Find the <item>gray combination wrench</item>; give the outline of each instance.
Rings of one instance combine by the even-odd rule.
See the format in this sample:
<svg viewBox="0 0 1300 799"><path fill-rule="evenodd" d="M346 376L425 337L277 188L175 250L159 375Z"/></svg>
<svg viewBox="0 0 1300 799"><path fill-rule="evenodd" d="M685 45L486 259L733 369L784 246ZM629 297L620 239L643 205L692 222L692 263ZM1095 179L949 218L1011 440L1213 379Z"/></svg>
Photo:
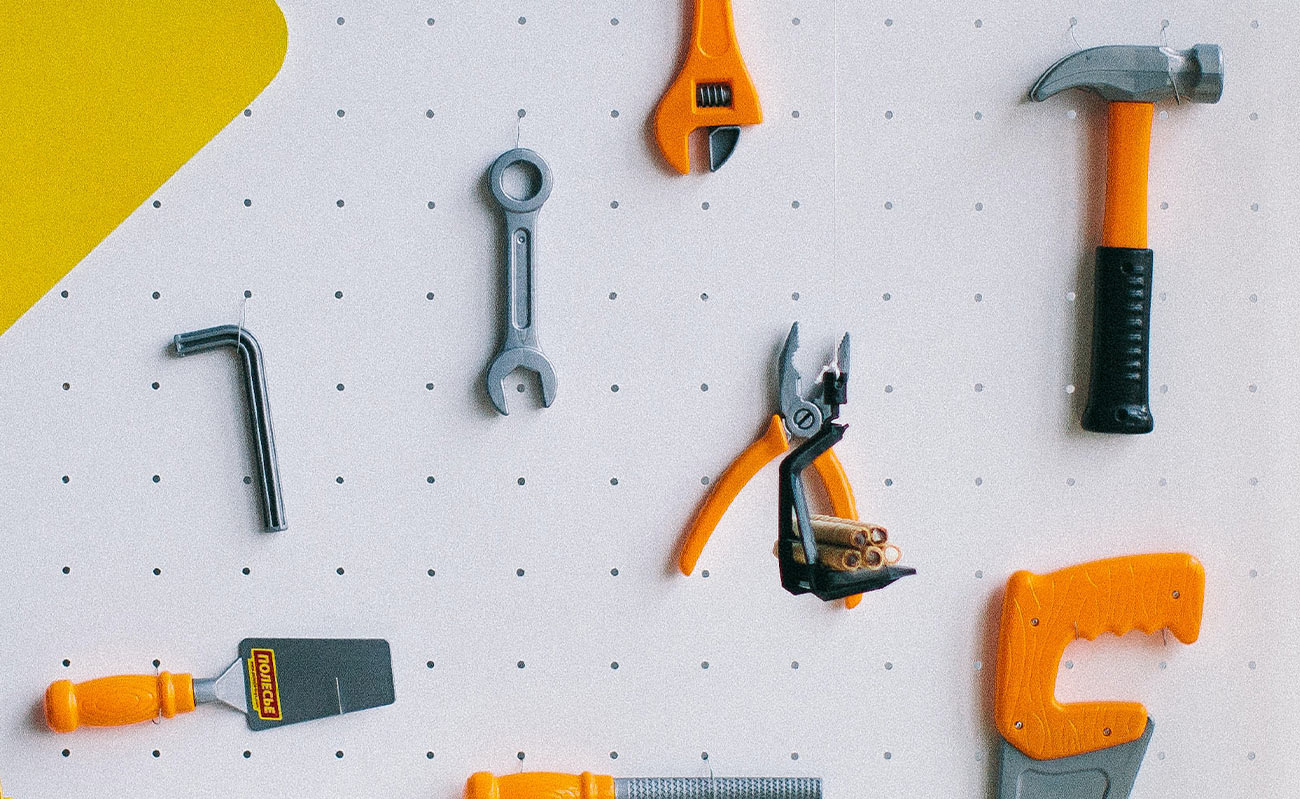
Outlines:
<svg viewBox="0 0 1300 799"><path fill-rule="evenodd" d="M536 291L536 230L538 214L552 187L552 178L548 165L537 153L525 148L516 148L499 156L490 169L489 180L492 193L504 212L507 238L506 255L507 290L506 303L506 337L502 348L489 366L486 380L488 393L496 409L503 415L507 413L503 380L520 366L536 373L540 382L543 406L549 407L553 403L557 388L557 379L552 365L539 348L534 310ZM519 199L508 192L503 182L506 170L517 164L532 165L540 176L535 193Z"/></svg>

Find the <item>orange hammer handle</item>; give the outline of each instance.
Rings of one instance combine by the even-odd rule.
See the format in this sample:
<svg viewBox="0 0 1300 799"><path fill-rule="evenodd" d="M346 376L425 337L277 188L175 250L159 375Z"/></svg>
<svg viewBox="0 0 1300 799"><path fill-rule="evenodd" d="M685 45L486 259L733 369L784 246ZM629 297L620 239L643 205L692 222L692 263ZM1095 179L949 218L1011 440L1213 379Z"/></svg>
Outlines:
<svg viewBox="0 0 1300 799"><path fill-rule="evenodd" d="M614 779L610 776L596 775L586 772L577 775L560 773L528 772L497 777L489 772L477 772L467 780L464 799L615 799Z"/></svg>
<svg viewBox="0 0 1300 799"><path fill-rule="evenodd" d="M1148 634L1167 627L1180 642L1193 643L1199 635L1205 583L1204 567L1192 556L1183 552L1113 558L1082 564L1039 576L1023 570L1012 574L1003 600L994 702L995 725L1006 741L1030 757L1038 760L1065 757L1131 742L1142 735L1148 722L1145 707L1135 702L1087 702L1062 705L1055 699L1054 691L1059 662L1068 644L1077 638L1092 640L1105 631L1120 636L1136 628Z"/></svg>
<svg viewBox="0 0 1300 799"><path fill-rule="evenodd" d="M1109 104L1107 179L1102 246L1136 249L1147 249L1147 201L1150 136L1154 104L1145 102L1113 102Z"/></svg>
<svg viewBox="0 0 1300 799"><path fill-rule="evenodd" d="M178 713L192 711L195 705L191 674L162 673L155 675L125 675L101 678L75 684L67 680L56 681L49 686L45 694L44 709L47 723L52 730L63 733L70 732L81 726L119 726L154 720L160 715L169 719Z"/></svg>

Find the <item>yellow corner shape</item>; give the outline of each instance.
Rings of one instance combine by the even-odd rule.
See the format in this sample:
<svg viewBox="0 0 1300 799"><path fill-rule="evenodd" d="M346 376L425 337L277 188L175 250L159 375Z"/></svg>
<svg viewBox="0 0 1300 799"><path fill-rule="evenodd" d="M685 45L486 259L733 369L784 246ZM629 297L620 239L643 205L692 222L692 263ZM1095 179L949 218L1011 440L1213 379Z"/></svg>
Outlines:
<svg viewBox="0 0 1300 799"><path fill-rule="evenodd" d="M286 54L288 37L284 17L273 0L145 0L69 3L64 0L28 0L0 4L0 167L0 333L5 331L177 170L244 109L277 74Z"/></svg>

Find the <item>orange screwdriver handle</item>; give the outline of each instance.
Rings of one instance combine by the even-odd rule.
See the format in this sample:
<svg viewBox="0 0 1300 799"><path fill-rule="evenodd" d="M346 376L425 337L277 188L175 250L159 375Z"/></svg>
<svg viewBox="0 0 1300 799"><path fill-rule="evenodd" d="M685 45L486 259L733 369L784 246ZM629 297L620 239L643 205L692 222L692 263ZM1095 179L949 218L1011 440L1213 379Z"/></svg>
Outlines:
<svg viewBox="0 0 1300 799"><path fill-rule="evenodd" d="M710 126L759 124L763 119L756 91L743 62L735 36L730 0L695 0L692 33L683 67L663 96L656 110L654 125L656 140L666 160L680 173L688 174L690 170L688 139L690 133L700 127ZM726 84L730 102L724 105L701 105L698 101L697 86Z"/></svg>
<svg viewBox="0 0 1300 799"><path fill-rule="evenodd" d="M1179 641L1190 644L1198 638L1201 620L1205 577L1201 562L1187 553L1166 553L1113 558L1078 565L1040 576L1021 570L1010 576L1002 608L994 705L995 725L1005 740L1030 757L1039 760L1069 756L1132 742L1144 733L1148 716L1142 704L1130 702L1088 702L1061 705L1053 692L1060 660L1067 645L1078 637L1092 640L1105 631L1120 636L1136 628L1148 634L1167 627Z"/></svg>
<svg viewBox="0 0 1300 799"><path fill-rule="evenodd" d="M464 795L465 799L615 799L614 779L610 776L596 775L586 772L577 775L560 773L534 772L520 773L498 777L488 772L477 772L468 779Z"/></svg>
<svg viewBox="0 0 1300 799"><path fill-rule="evenodd" d="M174 674L163 672L156 675L124 675L101 678L75 684L67 680L56 681L47 688L44 700L45 717L50 729L62 733L70 732L81 726L119 726L154 720L160 715L169 719L179 713L191 711L195 706L191 674Z"/></svg>
<svg viewBox="0 0 1300 799"><path fill-rule="evenodd" d="M743 488L765 465L788 449L789 440L780 416L774 414L764 434L743 451L726 469L710 491L688 527L679 557L679 568L686 577L692 574L703 549L728 507Z"/></svg>

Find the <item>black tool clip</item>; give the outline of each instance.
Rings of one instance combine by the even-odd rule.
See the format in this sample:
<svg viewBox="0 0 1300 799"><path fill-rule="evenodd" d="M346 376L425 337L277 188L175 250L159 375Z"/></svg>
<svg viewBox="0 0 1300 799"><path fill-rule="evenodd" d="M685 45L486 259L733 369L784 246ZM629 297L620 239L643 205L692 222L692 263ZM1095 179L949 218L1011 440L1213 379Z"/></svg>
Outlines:
<svg viewBox="0 0 1300 799"><path fill-rule="evenodd" d="M902 578L916 573L914 568L889 565L874 570L865 568L848 571L834 570L819 562L817 548L801 474L821 455L829 450L843 438L847 425L835 423L841 406L847 402L849 339L847 333L841 342L836 359L821 375L823 402L828 408L819 430L782 460L780 466L778 555L782 585L791 594L811 593L826 602L883 588ZM804 562L795 561L795 546L802 547Z"/></svg>

